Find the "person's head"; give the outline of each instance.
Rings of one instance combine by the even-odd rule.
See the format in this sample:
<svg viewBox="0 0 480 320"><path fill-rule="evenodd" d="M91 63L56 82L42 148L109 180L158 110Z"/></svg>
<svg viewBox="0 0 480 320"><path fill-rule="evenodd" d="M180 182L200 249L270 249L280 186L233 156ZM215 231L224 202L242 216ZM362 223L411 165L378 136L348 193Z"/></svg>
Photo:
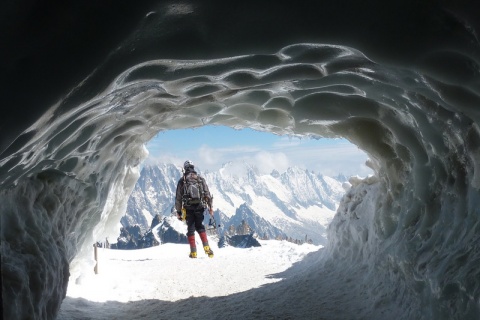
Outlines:
<svg viewBox="0 0 480 320"><path fill-rule="evenodd" d="M194 165L192 161L190 160L186 160L184 163L184 170L187 170L185 171L189 170L194 169Z"/></svg>

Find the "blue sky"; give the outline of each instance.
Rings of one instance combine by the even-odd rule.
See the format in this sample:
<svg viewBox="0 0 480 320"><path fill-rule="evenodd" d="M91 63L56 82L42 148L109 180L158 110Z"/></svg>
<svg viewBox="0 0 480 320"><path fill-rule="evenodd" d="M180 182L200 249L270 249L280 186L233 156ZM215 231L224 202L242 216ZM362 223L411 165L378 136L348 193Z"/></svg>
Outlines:
<svg viewBox="0 0 480 320"><path fill-rule="evenodd" d="M281 136L249 129L236 130L225 126L205 126L199 128L191 129L171 130L158 133L147 145L150 154L148 161L157 162L170 162L181 166L186 159L193 161L198 169L202 171L219 169L224 163L232 161L247 162L253 164L263 173L270 173L274 168L281 172L291 166L296 166L330 176L335 176L339 174L365 176L373 172L364 164L368 156L356 146L344 139L316 139Z"/></svg>

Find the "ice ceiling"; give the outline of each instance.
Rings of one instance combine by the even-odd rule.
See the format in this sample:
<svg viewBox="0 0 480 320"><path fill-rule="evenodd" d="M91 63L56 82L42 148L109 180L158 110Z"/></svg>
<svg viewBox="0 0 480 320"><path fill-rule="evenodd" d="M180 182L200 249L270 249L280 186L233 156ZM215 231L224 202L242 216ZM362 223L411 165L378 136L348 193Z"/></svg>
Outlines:
<svg viewBox="0 0 480 320"><path fill-rule="evenodd" d="M56 316L75 267L96 236L117 223L137 177L137 168L146 155L144 144L161 130L216 124L307 136L345 137L369 154L377 178L357 184L348 194L330 228L326 260L344 268L361 267L377 301L367 308L365 317L380 318L381 311L399 309L399 318L469 318L480 312L479 242L480 232L480 50L478 9L472 0L455 3L404 1L322 1L313 6L308 2L264 4L247 1L234 3L211 0L200 4L194 1L103 2L2 4L2 101L2 116L0 120L0 191L2 258L2 297L6 319L50 319ZM381 286L396 287L395 297L386 302L381 297Z"/></svg>

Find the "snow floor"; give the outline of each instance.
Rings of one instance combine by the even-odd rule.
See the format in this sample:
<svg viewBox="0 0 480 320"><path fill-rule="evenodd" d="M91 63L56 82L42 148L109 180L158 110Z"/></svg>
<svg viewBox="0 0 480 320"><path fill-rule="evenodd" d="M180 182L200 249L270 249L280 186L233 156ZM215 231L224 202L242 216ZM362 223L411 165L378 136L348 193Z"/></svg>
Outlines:
<svg viewBox="0 0 480 320"><path fill-rule="evenodd" d="M244 249L229 247L219 249L212 243L215 256L212 260L199 250L199 259L188 259L189 247L185 244L168 244L146 249L126 251L122 250L98 249L99 264L97 276L93 272L82 279L80 284L70 283L66 296L57 319L235 319L290 319L311 318L312 314L300 314L296 311L281 310L276 303L270 305L270 301L286 290L273 285L289 275L286 271L310 253L319 251L322 247L307 244L299 245L284 241L260 241L262 247ZM296 294L292 297L302 304L301 297L311 289L304 286L295 288Z"/></svg>

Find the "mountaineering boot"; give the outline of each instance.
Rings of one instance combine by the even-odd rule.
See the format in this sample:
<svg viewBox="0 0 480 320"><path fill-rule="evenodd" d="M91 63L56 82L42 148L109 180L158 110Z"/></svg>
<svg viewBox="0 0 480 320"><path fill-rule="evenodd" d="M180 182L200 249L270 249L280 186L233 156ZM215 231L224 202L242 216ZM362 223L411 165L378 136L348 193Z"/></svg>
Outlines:
<svg viewBox="0 0 480 320"><path fill-rule="evenodd" d="M208 243L208 239L206 234L205 231L201 231L203 232L199 232L199 235L202 241L203 246L206 254L211 258L213 258L214 255L212 250L210 248Z"/></svg>
<svg viewBox="0 0 480 320"><path fill-rule="evenodd" d="M188 241L190 245L190 251L191 251L189 255L190 258L197 258L196 246L195 241L195 236L193 235L188 235Z"/></svg>
<svg viewBox="0 0 480 320"><path fill-rule="evenodd" d="M204 245L204 250L206 254L207 254L209 258L213 258L214 254L213 252L207 244L205 247Z"/></svg>

